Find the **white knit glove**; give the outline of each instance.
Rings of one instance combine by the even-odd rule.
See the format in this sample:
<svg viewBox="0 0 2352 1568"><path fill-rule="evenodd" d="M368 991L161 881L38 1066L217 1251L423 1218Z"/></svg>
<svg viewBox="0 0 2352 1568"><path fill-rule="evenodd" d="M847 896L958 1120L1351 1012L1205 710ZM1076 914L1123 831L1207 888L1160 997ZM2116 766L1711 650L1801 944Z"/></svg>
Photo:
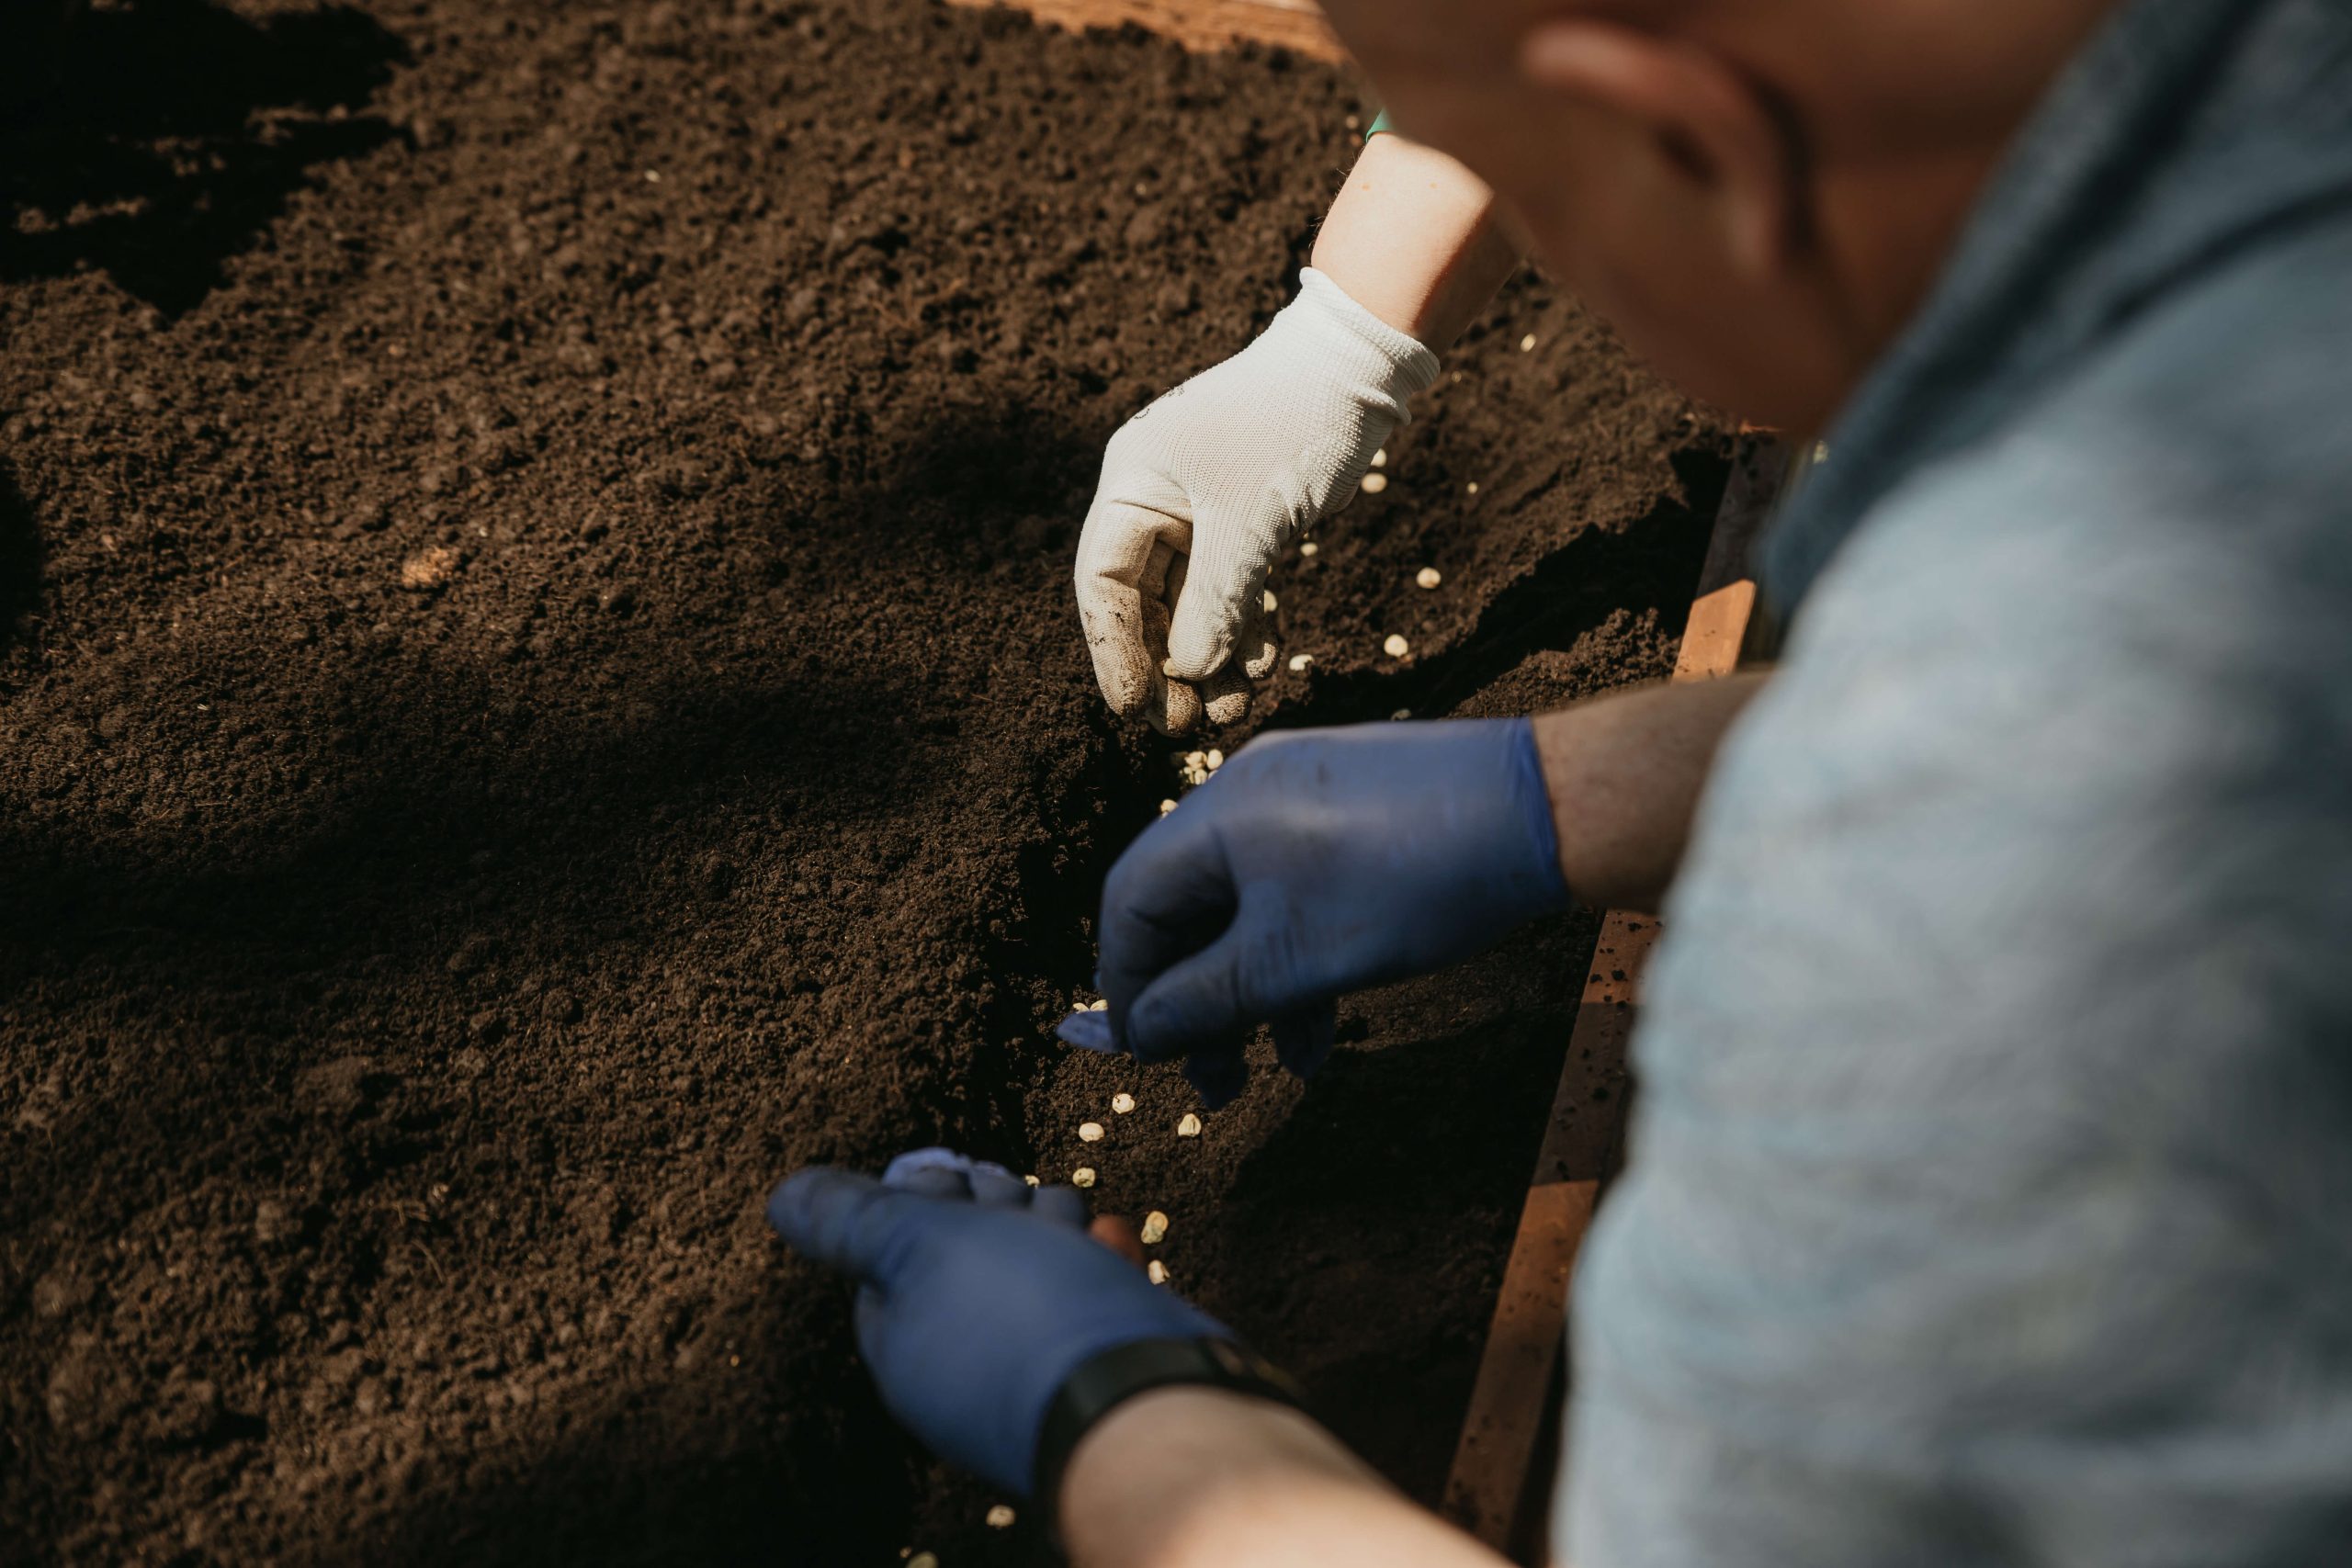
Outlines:
<svg viewBox="0 0 2352 1568"><path fill-rule="evenodd" d="M1408 400L1435 381L1439 361L1426 346L1373 316L1319 271L1304 269L1299 294L1245 350L1163 395L1113 435L1077 553L1076 592L1100 687L1112 708L1125 717L1141 714L1170 735L1240 719L1249 710L1251 680L1271 672L1279 650L1262 604L1270 566L1304 528L1345 507L1375 454L1408 415Z"/></svg>

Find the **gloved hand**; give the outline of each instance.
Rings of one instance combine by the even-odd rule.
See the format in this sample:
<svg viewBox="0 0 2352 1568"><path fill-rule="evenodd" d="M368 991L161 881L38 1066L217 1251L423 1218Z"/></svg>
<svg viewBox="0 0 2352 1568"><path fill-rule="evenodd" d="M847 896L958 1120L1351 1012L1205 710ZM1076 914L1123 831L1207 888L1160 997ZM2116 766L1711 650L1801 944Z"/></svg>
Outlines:
<svg viewBox="0 0 2352 1568"><path fill-rule="evenodd" d="M1052 1398L1073 1371L1100 1353L1145 1338L1230 1337L1220 1325L1087 1235L1087 1206L1076 1189L1033 1188L1003 1168L927 1148L894 1159L881 1179L827 1167L804 1168L778 1186L767 1203L771 1224L796 1251L850 1275L858 1284L854 1311L858 1345L891 1413L933 1451L1017 1495L1029 1496L1039 1430Z"/></svg>
<svg viewBox="0 0 2352 1568"><path fill-rule="evenodd" d="M1247 1079L1241 1048L1257 1023L1271 1022L1279 1060L1305 1077L1329 1054L1340 993L1433 970L1479 952L1521 924L1569 905L1549 801L1529 719L1380 724L1258 737L1133 843L1108 876L1099 926L1099 984L1108 1010L1067 1018L1057 1031L1069 1043L1159 1061L1187 1055L1186 1073L1212 1110L1234 1099Z"/></svg>
<svg viewBox="0 0 2352 1568"><path fill-rule="evenodd" d="M1262 603L1271 565L1297 533L1351 501L1373 457L1408 413L1408 400L1435 381L1439 361L1426 346L1373 316L1320 272L1306 268L1298 295L1248 348L1155 400L1113 435L1077 553L1076 592L1100 687L1112 708L1125 717L1141 714L1170 735L1240 719L1250 707L1250 680L1271 672L1278 649Z"/></svg>

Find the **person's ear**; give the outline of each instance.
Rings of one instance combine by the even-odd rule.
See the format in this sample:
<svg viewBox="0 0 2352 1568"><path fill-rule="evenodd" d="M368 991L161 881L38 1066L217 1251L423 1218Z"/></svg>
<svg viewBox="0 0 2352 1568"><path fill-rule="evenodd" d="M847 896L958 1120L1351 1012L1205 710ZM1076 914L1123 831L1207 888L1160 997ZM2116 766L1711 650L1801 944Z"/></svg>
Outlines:
<svg viewBox="0 0 2352 1568"><path fill-rule="evenodd" d="M1523 79L1533 85L1575 96L1647 128L1661 156L1694 185L1723 224L1727 250L1736 265L1761 281L1788 262L1797 243L1801 197L1790 143L1770 105L1748 80L1718 57L1695 46L1612 24L1560 18L1536 27L1521 38L1518 59Z"/></svg>

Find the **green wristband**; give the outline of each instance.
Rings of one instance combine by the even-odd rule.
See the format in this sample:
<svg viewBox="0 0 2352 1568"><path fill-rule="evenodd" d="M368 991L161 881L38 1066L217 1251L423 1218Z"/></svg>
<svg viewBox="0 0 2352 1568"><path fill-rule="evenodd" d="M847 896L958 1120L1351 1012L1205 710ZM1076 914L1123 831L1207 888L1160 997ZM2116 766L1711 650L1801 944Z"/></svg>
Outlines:
<svg viewBox="0 0 2352 1568"><path fill-rule="evenodd" d="M1370 128L1365 133L1364 140L1368 143L1371 139L1385 132L1393 132L1395 129L1390 112L1385 109L1376 116Z"/></svg>

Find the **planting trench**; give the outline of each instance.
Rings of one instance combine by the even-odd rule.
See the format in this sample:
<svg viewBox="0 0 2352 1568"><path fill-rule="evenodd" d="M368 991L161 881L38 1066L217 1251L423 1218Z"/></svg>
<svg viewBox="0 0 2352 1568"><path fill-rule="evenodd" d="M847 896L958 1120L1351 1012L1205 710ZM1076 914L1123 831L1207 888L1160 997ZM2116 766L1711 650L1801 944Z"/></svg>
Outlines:
<svg viewBox="0 0 2352 1568"><path fill-rule="evenodd" d="M1045 1032L1084 992L1100 874L1177 783L1170 744L1100 711L1067 582L1102 440L1155 392L1238 347L1280 304L1357 140L1364 105L1336 72L1262 51L1200 58L1138 33L1077 37L917 0L673 6L420 0L330 7L133 0L91 11L51 106L6 128L0 180L0 1560L30 1562L893 1561L910 1544L955 1562L1038 1559L1037 1520L989 1530L982 1491L937 1473L892 1432L851 1359L843 1292L775 1247L758 1203L784 1170L947 1140L1050 1177L1091 1165L1104 1209L1167 1212L1171 1278L1301 1374L1340 1431L1424 1498L1440 1487L1582 982L1590 923L1569 919L1453 974L1353 1001L1331 1066L1307 1089L1269 1075L1189 1140L1177 1076L1063 1053ZM1588 317L1531 275L1476 327L1368 494L1277 573L1286 648L1316 662L1268 683L1262 724L1527 710L1668 671L1724 471L1720 426L1628 364Z"/></svg>

